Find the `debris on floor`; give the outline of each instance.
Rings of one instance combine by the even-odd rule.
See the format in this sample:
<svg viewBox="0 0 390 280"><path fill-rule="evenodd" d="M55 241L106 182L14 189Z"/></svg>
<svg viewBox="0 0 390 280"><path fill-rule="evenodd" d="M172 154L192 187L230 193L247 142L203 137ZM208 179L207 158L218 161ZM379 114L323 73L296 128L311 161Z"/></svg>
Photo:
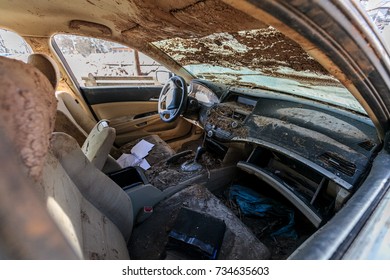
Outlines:
<svg viewBox="0 0 390 280"><path fill-rule="evenodd" d="M194 152L182 157L178 159L175 163L167 164L165 160L158 163L154 165L148 170L145 173L150 183L161 190L163 190L169 187L174 186L191 178L201 174L206 173L213 169L218 168L222 166L222 162L211 154L207 152L203 155L199 162L203 167L203 169L198 171L190 172L183 172L180 165L187 161L194 159Z"/></svg>
<svg viewBox="0 0 390 280"><path fill-rule="evenodd" d="M140 166L143 170L147 170L151 167L147 160L144 158L147 157L149 153L155 145L144 140L139 141L136 145L132 147L130 153L123 153L117 160L117 162L121 165L122 169L130 166Z"/></svg>
<svg viewBox="0 0 390 280"><path fill-rule="evenodd" d="M239 205L234 199L230 199L230 188L216 195L240 220L241 220L263 244L265 244L270 251L271 255L271 259L287 259L291 253L311 235L313 230L312 228L301 221L297 221L297 217L295 217L295 223L299 222L300 224L295 227L295 232L292 236L296 234L297 238L285 237L289 235L278 234L274 235L284 226L288 225L288 216L280 217L273 215L265 215L261 217L254 215L246 215Z"/></svg>
<svg viewBox="0 0 390 280"><path fill-rule="evenodd" d="M176 219L181 208L183 207L212 216L225 222L226 228L220 252L217 259L268 259L270 255L266 246L258 240L252 232L214 195L204 187L200 185L194 185L183 190L156 205L152 216L141 224L137 225L133 230L129 243L129 251L131 259L140 259L142 260L167 258L164 254L166 243L167 245L169 233L174 227Z"/></svg>
<svg viewBox="0 0 390 280"><path fill-rule="evenodd" d="M276 236L297 239L297 234L294 227L295 222L294 219L294 210L270 198L265 197L251 189L240 185L233 185L230 189L229 194L229 198L237 203L242 213L247 216L270 217L274 220L279 220L282 225L278 227L275 225L270 235L273 237Z"/></svg>

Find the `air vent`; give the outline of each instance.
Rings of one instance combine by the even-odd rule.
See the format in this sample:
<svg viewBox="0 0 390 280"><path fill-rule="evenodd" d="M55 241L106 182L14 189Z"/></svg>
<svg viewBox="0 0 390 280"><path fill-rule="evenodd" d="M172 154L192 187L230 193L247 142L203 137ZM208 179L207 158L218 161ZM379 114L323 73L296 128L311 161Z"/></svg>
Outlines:
<svg viewBox="0 0 390 280"><path fill-rule="evenodd" d="M352 177L355 173L356 169L356 165L337 155L333 153L327 152L322 154L317 158L320 160L330 167L331 167L343 173L348 176Z"/></svg>
<svg viewBox="0 0 390 280"><path fill-rule="evenodd" d="M371 141L369 140L365 140L367 141L360 142L358 145L368 151L370 151L374 148L375 144Z"/></svg>

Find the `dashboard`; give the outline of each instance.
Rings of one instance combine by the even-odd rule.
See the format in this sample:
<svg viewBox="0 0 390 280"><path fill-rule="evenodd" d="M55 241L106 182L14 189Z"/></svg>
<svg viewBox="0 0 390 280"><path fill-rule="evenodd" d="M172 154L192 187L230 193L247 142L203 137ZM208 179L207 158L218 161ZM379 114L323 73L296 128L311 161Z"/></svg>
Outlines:
<svg viewBox="0 0 390 280"><path fill-rule="evenodd" d="M213 142L217 147L226 146L233 142L240 142L250 146L252 151L249 157L237 163L237 167L269 183L305 214L315 227L319 227L328 214L327 209L339 209L357 187L370 169L371 160L375 154L380 144L377 138L375 127L367 117L322 104L313 101L262 90L235 88L212 84L204 81L195 80L191 83L189 96L197 100L199 107L196 121L205 131L207 141Z"/></svg>
<svg viewBox="0 0 390 280"><path fill-rule="evenodd" d="M251 90L224 88L220 86L213 90L211 85L194 80L191 84L190 95L198 100L201 108L199 112L199 120L208 137L220 142L241 141L254 143L285 154L307 164L336 181L348 189L355 185L367 168L369 161L379 143L377 139L375 127L368 118L349 112L340 110L324 105L301 99L264 92L257 92L256 98Z"/></svg>

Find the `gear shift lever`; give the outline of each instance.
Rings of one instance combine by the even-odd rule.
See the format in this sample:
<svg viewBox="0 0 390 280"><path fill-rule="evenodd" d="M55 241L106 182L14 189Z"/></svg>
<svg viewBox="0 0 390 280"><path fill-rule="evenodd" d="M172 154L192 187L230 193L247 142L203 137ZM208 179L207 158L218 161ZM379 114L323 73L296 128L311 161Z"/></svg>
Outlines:
<svg viewBox="0 0 390 280"><path fill-rule="evenodd" d="M206 149L204 147L200 146L199 145L196 151L194 161L197 162L206 151Z"/></svg>
<svg viewBox="0 0 390 280"><path fill-rule="evenodd" d="M198 171L202 169L202 165L197 162L206 151L205 147L199 146L196 151L194 159L189 161L184 162L181 166L182 171L189 172Z"/></svg>

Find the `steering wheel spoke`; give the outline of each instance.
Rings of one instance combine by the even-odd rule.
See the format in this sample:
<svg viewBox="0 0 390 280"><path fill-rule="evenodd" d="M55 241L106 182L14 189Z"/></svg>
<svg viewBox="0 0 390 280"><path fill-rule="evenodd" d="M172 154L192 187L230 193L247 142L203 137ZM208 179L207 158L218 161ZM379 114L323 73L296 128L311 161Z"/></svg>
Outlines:
<svg viewBox="0 0 390 280"><path fill-rule="evenodd" d="M161 118L166 120L167 119L171 118L171 116L176 114L177 113L177 109L172 109L170 110L165 110L161 112L160 111L160 116Z"/></svg>

